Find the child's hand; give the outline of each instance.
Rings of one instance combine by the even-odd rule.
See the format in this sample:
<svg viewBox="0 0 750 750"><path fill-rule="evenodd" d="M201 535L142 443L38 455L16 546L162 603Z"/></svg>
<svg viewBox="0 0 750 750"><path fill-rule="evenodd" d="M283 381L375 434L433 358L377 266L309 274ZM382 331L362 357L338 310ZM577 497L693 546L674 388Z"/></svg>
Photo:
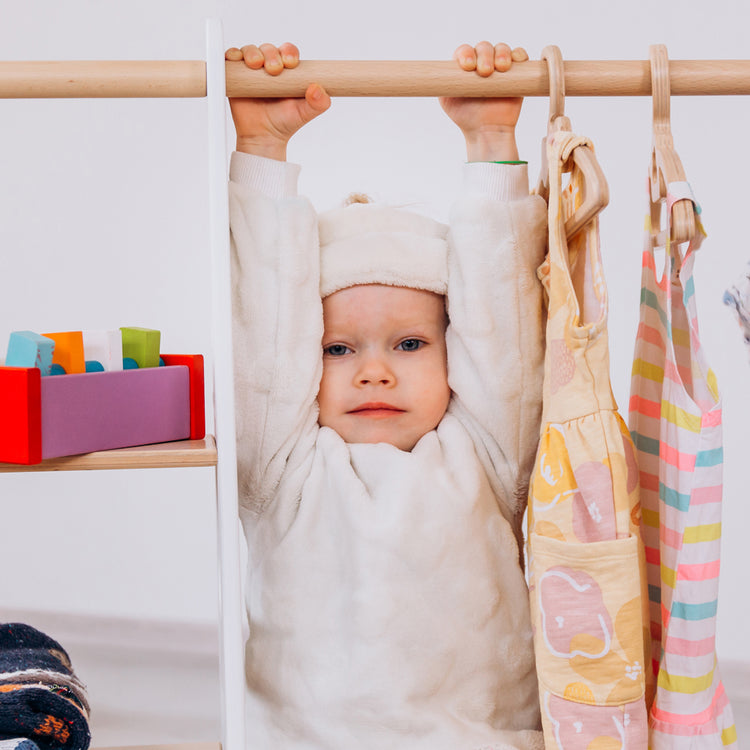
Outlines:
<svg viewBox="0 0 750 750"><path fill-rule="evenodd" d="M510 161L519 159L515 138L515 127L521 110L522 98L477 98L444 97L439 100L444 110L463 132L466 141L468 161ZM465 71L474 71L485 78L495 72L507 72L514 62L522 62L528 60L527 52L521 48L512 49L506 44L498 44L494 46L488 42L481 42L474 47L465 44L458 47L452 56Z"/></svg>
<svg viewBox="0 0 750 750"><path fill-rule="evenodd" d="M266 99L262 98L230 98L230 106L237 136L236 150L285 161L287 144L292 135L304 125L330 107L330 98L323 88L316 84L310 84L303 98ZM278 47L268 44L243 46L241 50L233 46L224 53L227 61L244 61L247 67L256 70L263 68L271 75L279 75L286 68L295 68L299 62L299 51L293 44L285 43Z"/></svg>

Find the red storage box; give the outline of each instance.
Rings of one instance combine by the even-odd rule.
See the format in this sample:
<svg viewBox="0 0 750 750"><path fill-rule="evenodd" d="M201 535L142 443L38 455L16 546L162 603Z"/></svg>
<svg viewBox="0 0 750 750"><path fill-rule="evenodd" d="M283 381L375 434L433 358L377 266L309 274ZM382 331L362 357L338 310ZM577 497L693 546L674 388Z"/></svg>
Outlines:
<svg viewBox="0 0 750 750"><path fill-rule="evenodd" d="M0 463L35 464L44 459L97 451L185 439L202 439L205 435L205 417L203 355L161 355L166 366L108 372L98 372L42 377L39 368L16 368L0 367Z"/></svg>

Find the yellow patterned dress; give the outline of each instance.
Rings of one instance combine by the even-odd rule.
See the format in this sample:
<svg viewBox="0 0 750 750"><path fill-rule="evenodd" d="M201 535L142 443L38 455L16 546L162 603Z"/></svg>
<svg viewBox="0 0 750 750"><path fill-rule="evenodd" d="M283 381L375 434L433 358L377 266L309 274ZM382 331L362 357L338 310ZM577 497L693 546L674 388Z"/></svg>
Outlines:
<svg viewBox="0 0 750 750"><path fill-rule="evenodd" d="M569 158L574 148L589 141L562 130L550 136L547 145L549 177L549 253L538 273L549 296L542 433L530 489L528 516L528 552L531 607L546 750L642 750L647 747L646 628L644 557L639 531L638 475L634 449L627 427L619 414L610 386L607 326L607 295L600 255L597 217L567 243L563 224L581 202L582 177ZM572 169L568 183L562 186L570 162Z"/></svg>

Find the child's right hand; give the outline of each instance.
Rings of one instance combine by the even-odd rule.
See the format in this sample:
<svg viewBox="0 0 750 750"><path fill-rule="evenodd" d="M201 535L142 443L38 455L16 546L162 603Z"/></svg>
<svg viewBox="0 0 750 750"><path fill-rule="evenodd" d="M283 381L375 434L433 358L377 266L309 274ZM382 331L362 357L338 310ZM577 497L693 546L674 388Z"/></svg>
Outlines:
<svg viewBox="0 0 750 750"><path fill-rule="evenodd" d="M237 136L237 150L243 152L285 161L287 144L292 135L304 125L329 108L331 99L323 87L312 83L306 91L304 98L283 98L277 99L255 98L230 98L230 106ZM246 45L240 49L233 47L225 51L225 60L230 61L244 61L248 68L255 70L265 69L269 75L280 75L285 68L295 68L299 62L299 51L295 45L286 42L278 47L270 44Z"/></svg>

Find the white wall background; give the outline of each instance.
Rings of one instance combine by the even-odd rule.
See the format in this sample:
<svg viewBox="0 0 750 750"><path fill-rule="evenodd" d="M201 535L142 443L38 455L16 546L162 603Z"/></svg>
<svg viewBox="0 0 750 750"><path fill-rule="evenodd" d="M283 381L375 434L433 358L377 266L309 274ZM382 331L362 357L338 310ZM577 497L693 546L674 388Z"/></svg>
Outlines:
<svg viewBox="0 0 750 750"><path fill-rule="evenodd" d="M204 100L0 101L0 360L10 331L149 326L163 331L163 351L211 353L209 334L206 111ZM283 4L228 0L0 0L0 59L204 59L204 18L221 18L227 46L252 41L297 41L305 57L316 59L448 59L458 42L486 39L524 45L535 59L546 44L557 43L566 59L647 59L651 43L666 43L671 59L747 58L750 11L741 0L633 1L626 3L476 0L472 2L381 0L377 3L289 0ZM212 470L0 475L0 524L4 562L0 583L0 609L28 609L205 623L215 619L216 601ZM737 97L673 98L672 124L676 145L702 208L709 237L698 258L696 276L703 339L724 391L726 448L723 559L718 645L721 658L750 662L750 644L744 633L750 610L743 581L748 562L744 538L750 522L745 468L750 429L749 361L731 311L721 304L722 291L742 273L750 255L746 233L750 99ZM355 188L393 201L418 202L425 211L444 219L464 156L461 135L432 100L338 99L330 112L293 139L289 158L304 163L302 188L319 208L330 207ZM626 411L631 357L637 319L644 185L650 149L650 99L570 99L566 109L576 130L592 137L610 185L611 201L601 220L602 245L611 301L610 330L612 383L622 411ZM536 177L548 101L528 99L519 126L520 150Z"/></svg>

